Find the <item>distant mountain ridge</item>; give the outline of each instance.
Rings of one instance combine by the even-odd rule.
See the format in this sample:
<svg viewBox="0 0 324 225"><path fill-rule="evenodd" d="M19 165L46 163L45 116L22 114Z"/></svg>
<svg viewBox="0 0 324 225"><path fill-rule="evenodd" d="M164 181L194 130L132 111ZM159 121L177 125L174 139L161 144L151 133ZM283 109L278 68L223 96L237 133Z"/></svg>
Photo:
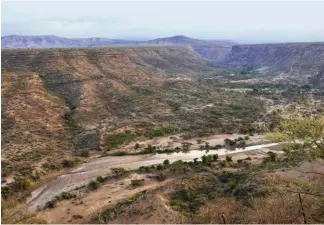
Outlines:
<svg viewBox="0 0 324 225"><path fill-rule="evenodd" d="M118 39L102 38L97 37L89 38L68 38L60 37L52 35L34 36L11 35L7 36L1 37L1 45L2 49L30 48L53 48L76 47L100 47L119 44L133 44L138 43L135 41Z"/></svg>
<svg viewBox="0 0 324 225"><path fill-rule="evenodd" d="M1 49L14 49L29 48L33 49L46 48L69 48L92 47L100 47L120 45L185 45L190 47L198 53L202 57L212 61L218 61L224 58L225 55L231 50L231 46L237 43L229 40L204 40L196 39L188 37L181 35L164 38L160 38L152 40L144 41L139 41L118 39L102 38L97 37L91 38L67 38L51 35L35 36L31 36L12 35L8 36L1 37Z"/></svg>

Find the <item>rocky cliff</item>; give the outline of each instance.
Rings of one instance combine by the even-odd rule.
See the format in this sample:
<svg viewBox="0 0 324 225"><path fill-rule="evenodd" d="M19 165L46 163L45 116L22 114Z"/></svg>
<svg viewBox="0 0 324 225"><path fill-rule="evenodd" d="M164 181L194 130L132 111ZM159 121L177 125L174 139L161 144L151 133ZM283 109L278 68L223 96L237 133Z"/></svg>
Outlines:
<svg viewBox="0 0 324 225"><path fill-rule="evenodd" d="M237 45L233 46L231 51L230 51L221 62L233 68L243 69L250 68L261 72L274 73L280 73L301 81L302 82L312 82L315 77L319 80L323 81L322 75L324 68L324 43L285 43L281 44L268 44L246 45Z"/></svg>

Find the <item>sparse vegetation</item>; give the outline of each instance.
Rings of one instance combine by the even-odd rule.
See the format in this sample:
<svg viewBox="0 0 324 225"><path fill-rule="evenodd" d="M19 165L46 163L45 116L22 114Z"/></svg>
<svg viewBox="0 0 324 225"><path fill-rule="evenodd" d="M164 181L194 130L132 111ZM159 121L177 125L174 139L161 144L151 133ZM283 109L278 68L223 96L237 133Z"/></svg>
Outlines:
<svg viewBox="0 0 324 225"><path fill-rule="evenodd" d="M102 185L97 181L91 181L87 186L88 190L93 191L97 190Z"/></svg>
<svg viewBox="0 0 324 225"><path fill-rule="evenodd" d="M137 179L135 180L131 180L131 184L134 186L140 186L144 184L145 180L143 179Z"/></svg>
<svg viewBox="0 0 324 225"><path fill-rule="evenodd" d="M78 149L77 151L77 155L83 157L89 157L89 149Z"/></svg>
<svg viewBox="0 0 324 225"><path fill-rule="evenodd" d="M123 175L127 173L127 170L123 168L112 168L110 169L114 175L118 177L119 176Z"/></svg>

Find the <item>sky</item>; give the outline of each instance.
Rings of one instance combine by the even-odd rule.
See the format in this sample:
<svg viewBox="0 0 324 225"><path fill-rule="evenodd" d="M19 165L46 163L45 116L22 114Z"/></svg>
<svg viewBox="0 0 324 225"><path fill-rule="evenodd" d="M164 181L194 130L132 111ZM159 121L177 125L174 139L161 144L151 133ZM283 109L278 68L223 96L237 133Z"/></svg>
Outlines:
<svg viewBox="0 0 324 225"><path fill-rule="evenodd" d="M177 35L183 35L195 38L206 39L228 39L244 43L249 43L303 41L324 41L324 2L212 2L101 2L92 1L52 2L36 2L26 1L20 2L7 0L2 2L1 9L1 36L12 35L54 35L73 38L88 37L101 37L125 39L144 40Z"/></svg>

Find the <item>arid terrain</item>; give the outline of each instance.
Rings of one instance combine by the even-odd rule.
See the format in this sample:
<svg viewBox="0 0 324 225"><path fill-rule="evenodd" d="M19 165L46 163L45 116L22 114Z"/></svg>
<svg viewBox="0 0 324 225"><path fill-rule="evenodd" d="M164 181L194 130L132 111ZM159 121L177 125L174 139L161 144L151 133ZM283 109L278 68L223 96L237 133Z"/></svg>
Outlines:
<svg viewBox="0 0 324 225"><path fill-rule="evenodd" d="M2 191L2 223L236 223L305 223L324 223L322 187L324 170L322 150L324 131L321 121L324 115L324 45L320 43L269 44L259 45L238 45L230 41L206 41L180 36L152 40L144 43L134 43L124 40L80 39L74 41L48 36L38 43L37 38L23 39L19 37L6 38L6 48L19 48L32 47L36 49L2 49L2 105L1 129ZM291 129L298 125L281 128L282 112L297 112L315 119L302 127L309 137L301 131L291 140L270 136ZM310 155L295 152L300 148L318 150ZM90 44L97 48L87 48Z"/></svg>

